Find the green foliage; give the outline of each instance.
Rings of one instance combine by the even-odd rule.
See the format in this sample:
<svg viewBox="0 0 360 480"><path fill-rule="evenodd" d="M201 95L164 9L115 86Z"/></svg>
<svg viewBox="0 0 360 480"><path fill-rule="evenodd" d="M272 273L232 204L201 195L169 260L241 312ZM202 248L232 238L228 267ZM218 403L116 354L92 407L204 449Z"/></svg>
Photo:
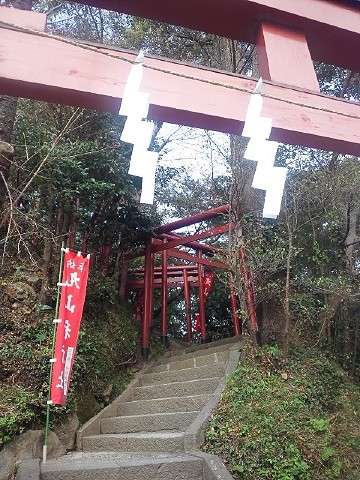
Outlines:
<svg viewBox="0 0 360 480"><path fill-rule="evenodd" d="M316 432L324 432L328 430L329 428L329 423L328 419L322 418L313 418L315 419L310 419L310 422L309 422L312 429Z"/></svg>
<svg viewBox="0 0 360 480"><path fill-rule="evenodd" d="M32 407L36 400L34 393L21 386L3 386L0 390L0 448L6 443L12 439L15 434L22 432L27 425L33 420L35 413Z"/></svg>
<svg viewBox="0 0 360 480"><path fill-rule="evenodd" d="M120 305L117 301L113 281L102 277L90 276L84 315L81 326L77 353L68 401L66 407L55 407L51 418L52 426L61 421L68 413L76 411L82 423L95 414L124 389L132 377L132 365L136 359L137 332L132 324L130 311L127 306ZM4 380L1 384L0 392L0 446L31 425L41 429L44 423L48 391L49 359L51 355L51 344L54 312L51 306L38 305L32 316L28 316L27 320L22 326L19 319L14 317L11 328L0 347L0 358Z"/></svg>
<svg viewBox="0 0 360 480"><path fill-rule="evenodd" d="M118 304L115 290L111 282L102 279L98 281L94 280L90 282L85 314L86 319L80 333L76 366L74 373L74 385L80 389L93 393L97 398L112 381L123 365L131 364L136 357L137 333L131 321L131 312L129 308Z"/></svg>
<svg viewBox="0 0 360 480"><path fill-rule="evenodd" d="M220 404L211 421L206 436L205 449L224 458L235 478L247 480L330 480L355 478L360 459L355 453L356 447L354 440L359 431L355 416L360 414L360 405L349 397L353 388L348 382L343 372L329 355L316 351L297 349L286 362L277 346L267 347L257 352L247 344L239 366L229 380ZM345 397L351 406L352 412L344 408ZM360 394L360 389L356 387L356 393Z"/></svg>

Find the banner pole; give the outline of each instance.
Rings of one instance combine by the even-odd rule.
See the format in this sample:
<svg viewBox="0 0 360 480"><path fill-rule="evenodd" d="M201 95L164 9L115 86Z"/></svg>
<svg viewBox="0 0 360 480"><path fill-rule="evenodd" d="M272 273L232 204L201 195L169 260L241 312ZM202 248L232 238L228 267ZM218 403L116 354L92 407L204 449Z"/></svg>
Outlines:
<svg viewBox="0 0 360 480"><path fill-rule="evenodd" d="M53 361L55 349L57 322L54 321L54 325L52 343L52 357L50 360L49 386L48 398L47 402L46 421L44 434L43 457L43 463L46 463L47 457L48 436L49 430L50 417L51 395L51 383L53 367ZM61 251L59 271L57 287L57 294L55 314L55 320L59 319L58 318L60 298L60 286L62 278L62 274L64 254L64 242L62 242L61 247Z"/></svg>

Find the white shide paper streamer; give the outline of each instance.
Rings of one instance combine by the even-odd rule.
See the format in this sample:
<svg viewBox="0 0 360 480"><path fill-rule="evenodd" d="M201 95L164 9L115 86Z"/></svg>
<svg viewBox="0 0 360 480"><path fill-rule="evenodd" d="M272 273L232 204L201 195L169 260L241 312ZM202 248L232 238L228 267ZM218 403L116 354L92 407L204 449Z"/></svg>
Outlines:
<svg viewBox="0 0 360 480"><path fill-rule="evenodd" d="M287 168L274 166L276 154L279 146L278 142L269 141L272 125L272 119L267 117L262 117L263 99L259 91L261 90L262 80L260 79L255 89L255 93L251 95L243 129L242 136L250 138L244 156L245 159L257 162L257 168L253 179L252 186L254 188L265 190L266 194L262 217L276 219L280 212L283 194L287 173Z"/></svg>
<svg viewBox="0 0 360 480"><path fill-rule="evenodd" d="M140 87L143 77L143 63L144 57L141 51L136 59L137 63L131 67L130 73L125 87L119 114L127 117L121 136L121 140L134 145L131 157L129 170L128 173L133 176L137 176L142 178L142 190L140 203L153 204L155 185L155 176L158 157L158 153L147 150L150 146L154 125L150 122L143 120L147 117L149 108L149 94L140 91Z"/></svg>

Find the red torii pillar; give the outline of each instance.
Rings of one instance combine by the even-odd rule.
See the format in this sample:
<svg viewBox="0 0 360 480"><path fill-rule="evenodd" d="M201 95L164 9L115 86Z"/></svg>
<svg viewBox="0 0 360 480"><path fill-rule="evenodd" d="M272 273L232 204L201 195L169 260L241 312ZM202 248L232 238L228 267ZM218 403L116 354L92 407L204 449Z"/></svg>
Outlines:
<svg viewBox="0 0 360 480"><path fill-rule="evenodd" d="M184 267L183 272L184 289L185 309L185 317L187 328L187 338L188 342L191 342L192 338L192 325L191 312L190 293L189 284L188 273L186 269Z"/></svg>
<svg viewBox="0 0 360 480"><path fill-rule="evenodd" d="M168 346L168 267L167 263L168 259L168 253L166 249L162 253L162 281L161 298L162 302L161 315L161 340L164 345ZM163 242L164 244L168 241L164 238Z"/></svg>
<svg viewBox="0 0 360 480"><path fill-rule="evenodd" d="M198 262L198 273L199 295L199 315L201 331L201 341L204 342L206 341L206 317L205 308L204 287L203 266ZM197 255L199 260L203 259L202 258L202 252L198 251Z"/></svg>
<svg viewBox="0 0 360 480"><path fill-rule="evenodd" d="M145 261L144 284L144 312L142 328L142 354L145 359L148 359L150 350L150 330L152 319L152 311L153 289L153 263L152 244L152 240L149 240L146 245L145 254Z"/></svg>

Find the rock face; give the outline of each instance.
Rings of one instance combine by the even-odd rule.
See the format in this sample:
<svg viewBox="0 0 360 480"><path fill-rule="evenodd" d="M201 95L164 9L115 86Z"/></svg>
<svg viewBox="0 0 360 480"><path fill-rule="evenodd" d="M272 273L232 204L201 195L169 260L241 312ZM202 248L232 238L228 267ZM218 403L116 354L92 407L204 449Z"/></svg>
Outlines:
<svg viewBox="0 0 360 480"><path fill-rule="evenodd" d="M28 305L33 303L36 299L36 294L33 288L29 285L23 282L16 282L6 286L5 292L8 297L12 302L19 303L23 303Z"/></svg>
<svg viewBox="0 0 360 480"><path fill-rule="evenodd" d="M12 479L16 468L16 464L24 460L42 457L43 437L43 431L39 430L29 430L20 436L11 443L3 448L0 453L0 480L8 480ZM56 434L51 431L48 438L48 458L57 458L65 453L65 449Z"/></svg>
<svg viewBox="0 0 360 480"><path fill-rule="evenodd" d="M55 429L56 434L61 443L67 451L74 449L76 437L76 433L80 425L79 419L75 413L68 417L67 421L60 426Z"/></svg>

